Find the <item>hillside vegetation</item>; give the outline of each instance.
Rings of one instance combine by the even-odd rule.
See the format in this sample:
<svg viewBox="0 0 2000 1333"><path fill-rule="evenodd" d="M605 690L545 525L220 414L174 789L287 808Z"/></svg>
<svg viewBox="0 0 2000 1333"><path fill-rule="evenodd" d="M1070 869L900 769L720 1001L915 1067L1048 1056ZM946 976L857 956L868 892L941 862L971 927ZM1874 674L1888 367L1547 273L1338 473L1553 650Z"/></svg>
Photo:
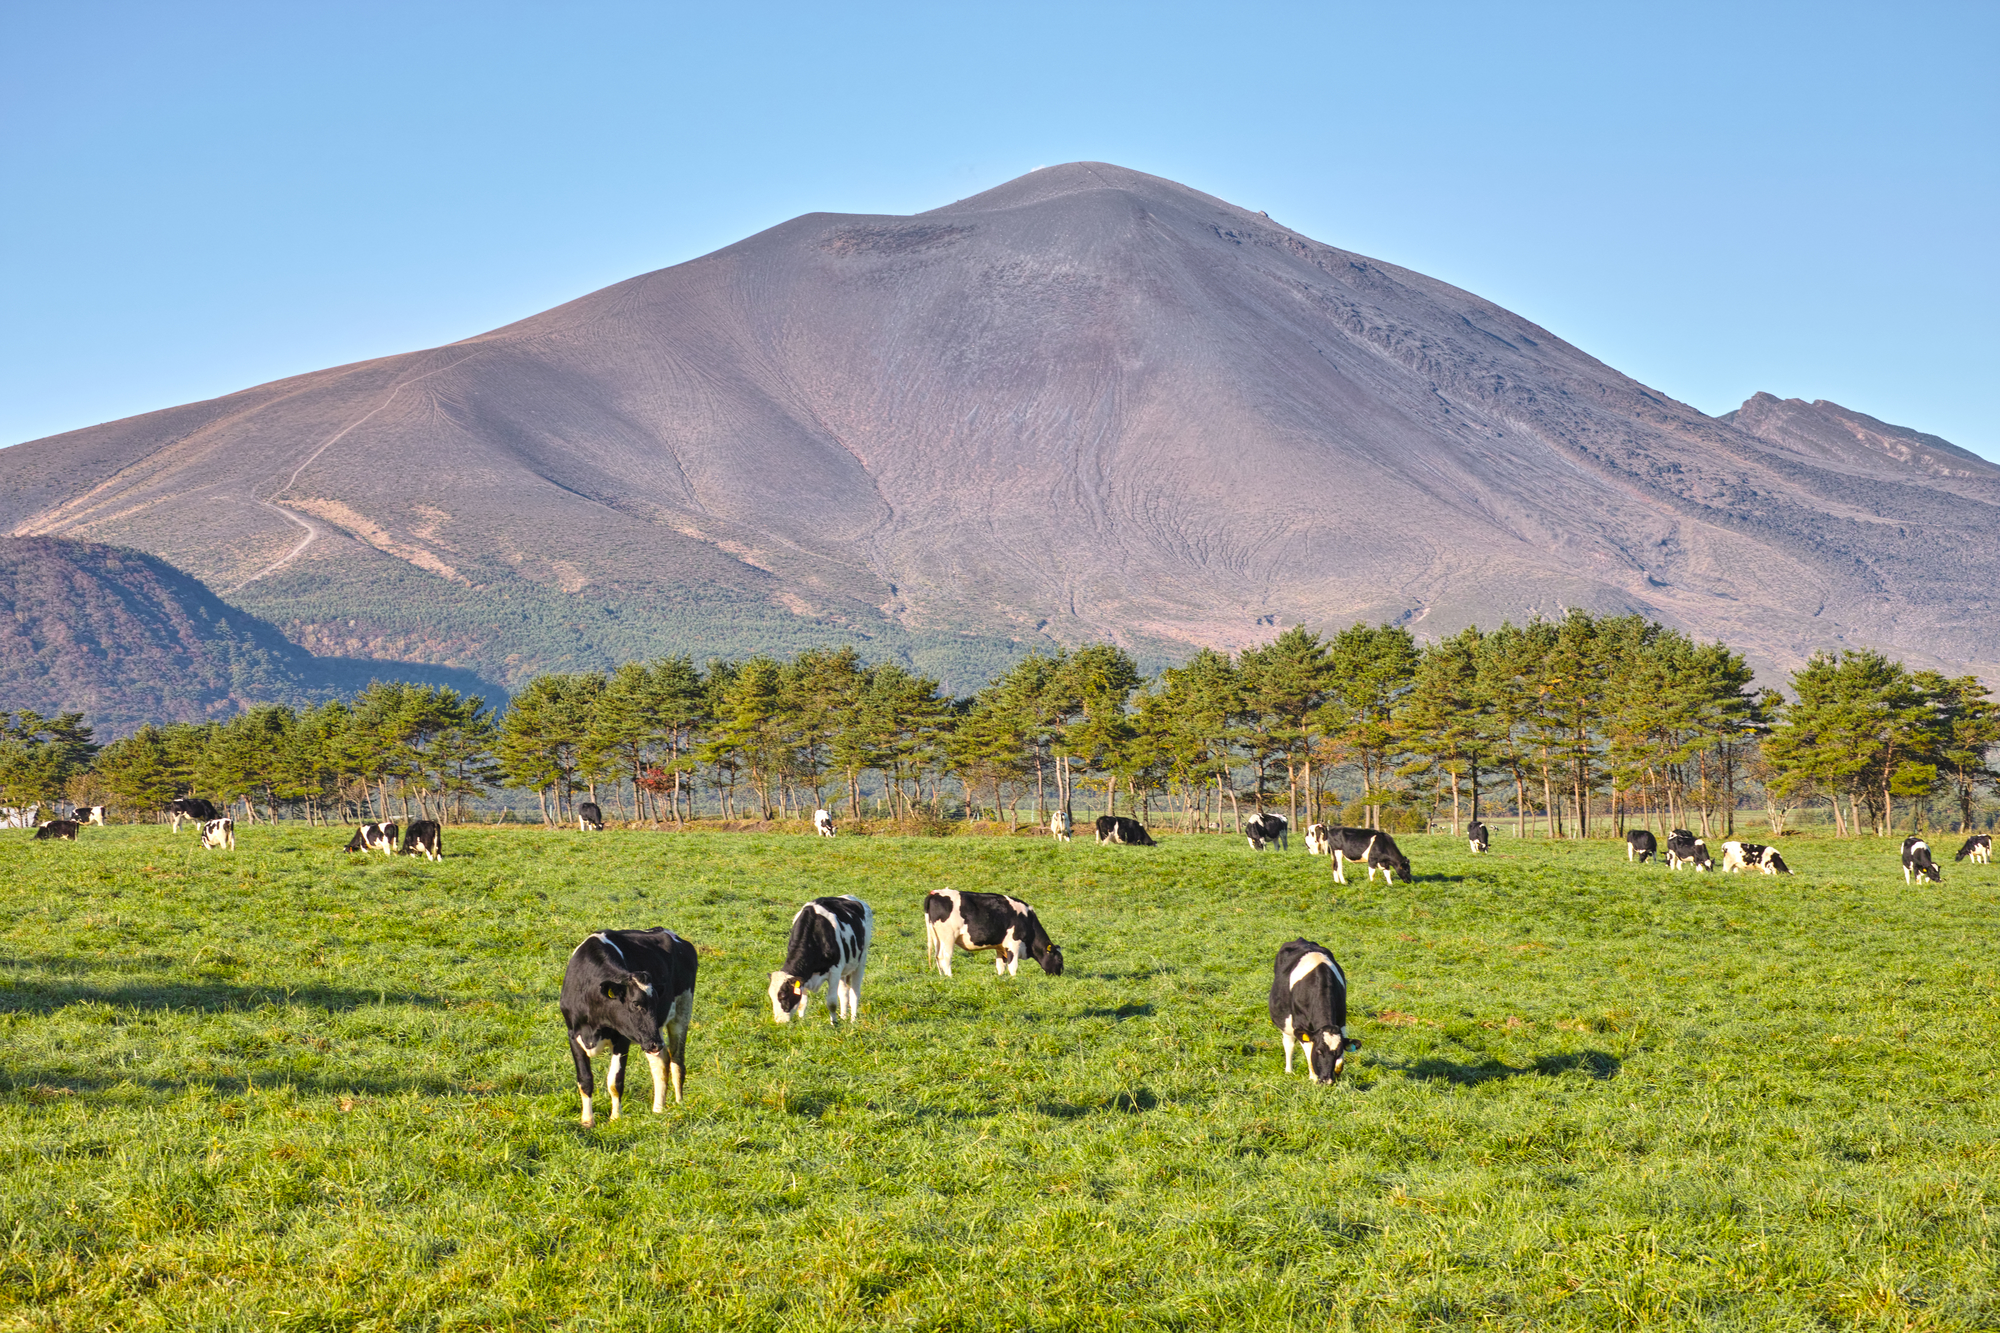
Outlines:
<svg viewBox="0 0 2000 1333"><path fill-rule="evenodd" d="M2000 897L2000 868L1948 868L1943 885L1903 885L1892 841L1786 839L1797 879L1695 875L1627 865L1615 847L1500 841L1485 858L1446 838L1407 838L1416 883L1332 886L1324 860L1189 836L1139 850L1044 841L449 831L443 864L343 856L341 829L241 827L236 854L202 854L161 827L90 828L76 845L14 842L0 863L0 1233L0 1318L26 1328L907 1328L1988 1328L2000 1317L2000 1153L1991 1131L1997 977L1986 935ZM682 932L702 950L686 1104L653 1117L642 1063L628 1085L637 1113L583 1131L555 999L566 956L588 930L657 924ZM799 901L842 891L869 899L879 924L858 1026L773 1025L764 992ZM1349 973L1362 1052L1336 1087L1287 1076L1264 1007L1276 945L1302 934L1331 947ZM1001 978L970 956L950 981L921 970L921 893L942 884L1007 891L1032 902L1067 956L1066 975Z"/></svg>

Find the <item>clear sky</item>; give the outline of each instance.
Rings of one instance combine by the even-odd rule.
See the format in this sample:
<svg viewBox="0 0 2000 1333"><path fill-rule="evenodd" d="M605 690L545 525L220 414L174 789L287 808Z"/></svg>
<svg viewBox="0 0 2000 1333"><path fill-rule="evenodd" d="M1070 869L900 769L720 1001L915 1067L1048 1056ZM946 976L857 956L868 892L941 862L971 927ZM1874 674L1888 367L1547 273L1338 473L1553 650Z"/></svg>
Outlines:
<svg viewBox="0 0 2000 1333"><path fill-rule="evenodd" d="M34 438L344 362L438 344L506 323L633 274L684 261L805 211L908 213L948 203L1042 165L1095 158L1175 179L1272 217L1314 238L1422 271L1512 308L1634 377L1713 414L1758 391L1835 401L2000 458L1994 402L2000 298L2000 4L1423 4L697 5L608 3L46 4L0 2L0 443Z"/></svg>

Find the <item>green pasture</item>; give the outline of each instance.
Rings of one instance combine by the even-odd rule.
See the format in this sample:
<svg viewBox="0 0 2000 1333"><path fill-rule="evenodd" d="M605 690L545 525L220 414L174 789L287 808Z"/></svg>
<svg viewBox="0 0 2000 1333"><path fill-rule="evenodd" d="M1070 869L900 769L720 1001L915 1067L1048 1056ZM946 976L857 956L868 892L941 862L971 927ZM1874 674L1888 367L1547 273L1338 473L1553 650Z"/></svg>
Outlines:
<svg viewBox="0 0 2000 1333"><path fill-rule="evenodd" d="M1334 886L1324 859L1250 851L1236 838L1170 838L1152 850L1009 837L891 838L451 829L444 864L342 855L343 829L240 827L237 853L203 853L162 827L88 828L75 846L0 834L0 1327L30 1329L1320 1328L1990 1328L2000 1325L2000 1126L1994 1113L1997 867L1947 864L1942 885L1904 886L1892 842L1784 839L1796 878L1730 877L1629 866L1617 845L1501 841L1482 858L1451 837L1406 837L1415 883ZM686 1104L654 1117L644 1062L631 1071L627 1117L583 1131L555 998L567 953L592 928L669 925L702 949ZM879 931L857 1027L772 1024L764 989L799 901L846 891L872 902ZM1330 946L1349 974L1362 1050L1338 1087L1287 1076L1264 1008L1275 946L1302 934ZM1003 978L974 956L949 981L922 970L920 895L942 885L1007 891L1032 902L1067 956L1067 975Z"/></svg>

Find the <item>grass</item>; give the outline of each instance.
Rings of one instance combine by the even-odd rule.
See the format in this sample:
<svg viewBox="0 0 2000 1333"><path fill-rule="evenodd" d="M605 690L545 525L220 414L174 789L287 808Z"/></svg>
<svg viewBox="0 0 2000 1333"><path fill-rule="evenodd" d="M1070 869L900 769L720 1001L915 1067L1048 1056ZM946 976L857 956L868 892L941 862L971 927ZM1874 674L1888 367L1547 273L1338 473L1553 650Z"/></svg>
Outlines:
<svg viewBox="0 0 2000 1333"><path fill-rule="evenodd" d="M1407 837L1415 884L1334 887L1325 861L1203 838L1132 850L1034 840L450 830L444 864L343 856L341 830L240 828L237 854L199 853L161 827L90 829L74 847L10 836L0 856L1 1327L294 1329L1053 1328L1992 1328L1998 1323L1993 924L2000 870L1948 865L1943 885L1904 886L1893 842L1785 840L1797 878L1699 876L1628 865L1612 844L1505 843L1476 859L1456 839ZM703 947L687 1104L654 1118L643 1061L627 1087L638 1113L582 1131L555 999L566 954L593 927L668 924ZM856 1028L772 1024L763 990L798 902L837 891L870 899L880 932ZM1338 1087L1287 1076L1264 1007L1275 946L1302 933L1331 946L1350 976L1364 1048ZM1011 891L1033 902L1068 958L1066 976L1000 979L975 956L949 982L921 970L920 893L934 884Z"/></svg>

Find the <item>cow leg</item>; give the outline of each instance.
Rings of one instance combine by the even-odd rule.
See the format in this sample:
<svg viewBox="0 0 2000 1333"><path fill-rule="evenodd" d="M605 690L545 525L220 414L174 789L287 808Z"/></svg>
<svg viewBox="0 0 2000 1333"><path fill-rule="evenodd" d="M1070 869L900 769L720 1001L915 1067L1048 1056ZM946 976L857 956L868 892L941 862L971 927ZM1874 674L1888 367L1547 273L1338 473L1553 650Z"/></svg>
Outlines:
<svg viewBox="0 0 2000 1333"><path fill-rule="evenodd" d="M611 1099L611 1119L616 1120L621 1115L626 1069L626 1059L630 1045L629 1040L621 1037L612 1037L613 1051L607 1072L606 1090Z"/></svg>
<svg viewBox="0 0 2000 1333"><path fill-rule="evenodd" d="M590 1128L594 1122L592 1094L593 1076L589 1053L584 1047L581 1034L572 1032L570 1043L581 1100L581 1126Z"/></svg>
<svg viewBox="0 0 2000 1333"><path fill-rule="evenodd" d="M1341 851L1335 849L1332 853L1334 864L1334 879L1336 883L1345 885L1344 870L1345 859Z"/></svg>
<svg viewBox="0 0 2000 1333"><path fill-rule="evenodd" d="M649 1055L654 1079L654 1113L661 1113L664 1109L664 1097L669 1079L676 1104L682 1104L685 1073L685 1047L692 1016L693 994L691 989L677 998L666 1023L667 1051L662 1055Z"/></svg>
<svg viewBox="0 0 2000 1333"><path fill-rule="evenodd" d="M1294 1040L1291 1020L1288 1016L1282 1034L1285 1057L1285 1072L1289 1074L1293 1073L1293 1052Z"/></svg>
<svg viewBox="0 0 2000 1333"><path fill-rule="evenodd" d="M995 947L995 959L996 975L1007 975L1010 956L1007 946L1003 944Z"/></svg>

